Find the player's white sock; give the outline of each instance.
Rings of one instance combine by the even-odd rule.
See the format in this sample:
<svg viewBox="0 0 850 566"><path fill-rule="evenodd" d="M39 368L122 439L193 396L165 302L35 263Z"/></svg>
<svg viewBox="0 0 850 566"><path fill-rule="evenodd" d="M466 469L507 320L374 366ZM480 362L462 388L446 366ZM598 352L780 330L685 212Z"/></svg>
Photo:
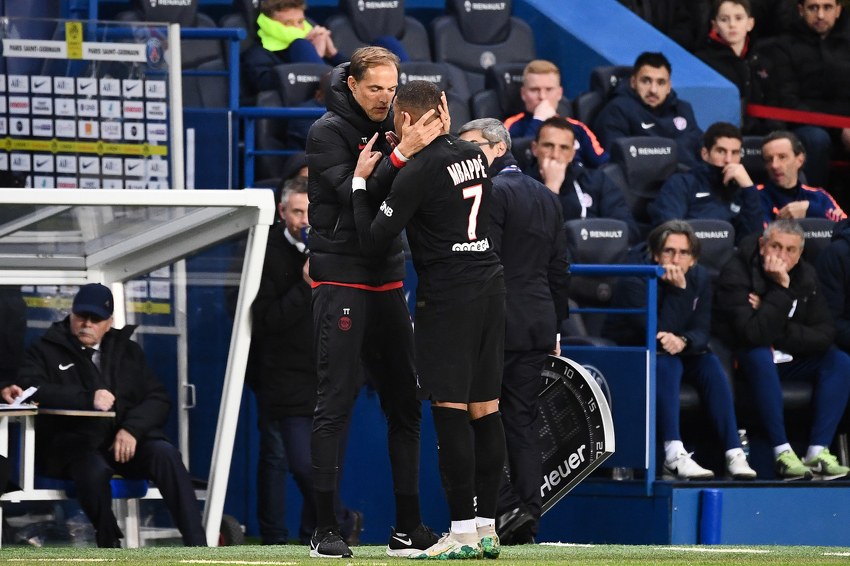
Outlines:
<svg viewBox="0 0 850 566"><path fill-rule="evenodd" d="M786 443L781 445L777 446L774 447L774 457L776 460L779 456L779 455L786 451L793 451L790 444Z"/></svg>
<svg viewBox="0 0 850 566"><path fill-rule="evenodd" d="M824 446L814 445L810 445L808 448L805 460L806 462L810 461L819 455L821 451L825 448Z"/></svg>
<svg viewBox="0 0 850 566"><path fill-rule="evenodd" d="M475 520L477 528L478 527L491 526L495 526L495 518L488 518L476 516Z"/></svg>
<svg viewBox="0 0 850 566"><path fill-rule="evenodd" d="M477 533L476 519L468 519L470 520L451 521L451 531L460 534L464 534Z"/></svg>

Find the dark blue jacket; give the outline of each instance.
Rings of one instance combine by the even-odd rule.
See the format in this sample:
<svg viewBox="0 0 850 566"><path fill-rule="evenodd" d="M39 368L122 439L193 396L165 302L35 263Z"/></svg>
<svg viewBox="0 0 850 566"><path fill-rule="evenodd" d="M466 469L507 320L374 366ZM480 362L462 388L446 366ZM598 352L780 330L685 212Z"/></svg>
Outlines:
<svg viewBox="0 0 850 566"><path fill-rule="evenodd" d="M555 195L546 187L520 172L511 153L496 159L490 169L493 187L490 215L491 219L489 236L504 267L506 294L506 330L505 351L553 350L555 346L556 336L561 322L568 317L569 264L566 260L567 244L561 208Z"/></svg>
<svg viewBox="0 0 850 566"><path fill-rule="evenodd" d="M653 226L675 219L685 220L692 219L718 219L730 222L736 230L736 244L748 234L762 231L763 221L759 192L755 186L736 189L732 189L722 184L722 168L702 162L686 173L675 174L664 183L650 211Z"/></svg>
<svg viewBox="0 0 850 566"><path fill-rule="evenodd" d="M657 332L668 332L688 338L688 344L682 354L702 353L706 351L711 324L711 283L709 273L697 263L686 274L686 289L680 289L659 279L658 287ZM642 315L607 315L602 334L623 346L642 346L646 344L646 317ZM647 285L646 277L623 277L615 286L611 308L646 308ZM647 244L643 243L630 250L628 264L656 265L649 254Z"/></svg>
<svg viewBox="0 0 850 566"><path fill-rule="evenodd" d="M620 188L607 176L603 173L586 169L579 163L573 161L568 167L566 176L561 188L560 192L557 196L561 204L565 221L581 218L582 206L574 186L574 181L578 183L581 190L591 199L586 211L586 218L611 218L624 221L629 227L629 241L632 246L642 239L640 231ZM531 177L542 183L536 160L528 173Z"/></svg>
<svg viewBox="0 0 850 566"><path fill-rule="evenodd" d="M820 253L817 263L817 272L821 285L821 290L835 319L835 344L844 351L850 352L850 219L845 219L837 224L833 230L832 243Z"/></svg>
<svg viewBox="0 0 850 566"><path fill-rule="evenodd" d="M271 51L264 48L261 43L256 43L241 55L241 71L243 75L243 85L250 95L254 95L260 92L268 90L277 90L279 86L278 75L273 72L274 67L280 65L299 61L292 61L288 54L289 50ZM345 57L338 53L333 58L329 58L324 61L333 67L346 61Z"/></svg>
<svg viewBox="0 0 850 566"><path fill-rule="evenodd" d="M763 219L765 224L775 220L779 211L790 202L806 200L810 203L805 217L827 218L838 222L848 217L830 194L822 189L803 185L798 181L797 185L790 189L779 188L770 182L758 186L759 193L761 200Z"/></svg>
<svg viewBox="0 0 850 566"><path fill-rule="evenodd" d="M609 162L610 157L588 126L577 120L566 118L572 125L575 139L578 146L574 159L590 168L597 168ZM534 118L533 113L525 112L506 119L504 123L512 138L520 138L527 137L536 138L539 128L543 121Z"/></svg>
<svg viewBox="0 0 850 566"><path fill-rule="evenodd" d="M597 117L593 127L606 151L610 151L614 140L625 137L646 136L674 139L678 145L678 158L681 163L695 167L701 160L700 153L703 143L703 133L697 124L691 104L678 98L676 92L672 91L658 108L653 109L643 102L635 90L631 88L629 81L621 81L616 88L614 96L602 109Z"/></svg>

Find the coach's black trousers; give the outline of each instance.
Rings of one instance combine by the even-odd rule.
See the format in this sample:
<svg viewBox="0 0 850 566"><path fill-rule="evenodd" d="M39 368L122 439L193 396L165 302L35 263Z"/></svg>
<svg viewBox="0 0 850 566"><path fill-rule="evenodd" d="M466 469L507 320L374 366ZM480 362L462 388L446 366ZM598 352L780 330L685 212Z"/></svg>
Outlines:
<svg viewBox="0 0 850 566"><path fill-rule="evenodd" d="M520 505L525 505L538 522L541 515L541 501L542 457L540 440L539 398L542 388L542 371L549 352L543 351L506 351L501 396L499 405L505 431L510 477L503 478L499 496L497 516ZM536 535L536 523L532 532Z"/></svg>
<svg viewBox="0 0 850 566"><path fill-rule="evenodd" d="M83 452L65 468L65 474L75 482L78 502L96 530L96 542L99 547L114 547L123 536L112 510L112 494L110 481L115 473L129 479L152 479L161 493L165 504L182 535L185 546L206 546L206 538L191 480L177 449L166 440L140 440L137 445L134 457L125 463L115 462L112 452L94 451Z"/></svg>
<svg viewBox="0 0 850 566"><path fill-rule="evenodd" d="M321 492L333 492L336 488L338 446L340 436L352 410L359 386L358 370L361 363L374 381L388 424L388 446L395 494L418 494L419 474L421 404L416 398L416 377L414 365L412 328L403 290L374 291L342 286L323 284L313 290L313 310L318 380L318 398L314 415L311 445L315 489Z"/></svg>

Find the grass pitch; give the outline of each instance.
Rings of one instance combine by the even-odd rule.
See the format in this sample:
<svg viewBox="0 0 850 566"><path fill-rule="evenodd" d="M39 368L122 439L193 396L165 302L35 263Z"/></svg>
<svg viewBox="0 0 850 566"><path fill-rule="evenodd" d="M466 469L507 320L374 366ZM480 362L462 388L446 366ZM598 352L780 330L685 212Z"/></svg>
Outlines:
<svg viewBox="0 0 850 566"><path fill-rule="evenodd" d="M19 566L105 566L109 565L158 566L324 566L394 566L402 564L420 564L424 562L390 558L385 555L385 546L361 546L354 549L355 558L346 560L325 560L309 558L309 550L303 546L264 546L247 545L216 548L157 547L137 549L53 548L8 547L0 551L0 565ZM830 564L850 564L850 547L798 547L776 546L747 547L579 545L542 544L504 548L498 561L474 561L480 564L559 566L564 565L732 565L737 566L787 564L811 565Z"/></svg>

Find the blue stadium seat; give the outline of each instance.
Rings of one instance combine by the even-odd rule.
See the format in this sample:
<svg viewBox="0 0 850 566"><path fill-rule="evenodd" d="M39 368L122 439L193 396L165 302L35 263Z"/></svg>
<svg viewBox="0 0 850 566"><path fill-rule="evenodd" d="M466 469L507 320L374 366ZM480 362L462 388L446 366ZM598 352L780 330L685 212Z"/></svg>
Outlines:
<svg viewBox="0 0 850 566"><path fill-rule="evenodd" d="M339 13L329 18L324 24L330 31L335 45L345 57L349 58L356 49L372 44L377 37L392 36L400 41L411 61L431 61L431 52L427 32L423 24L416 19L405 14L405 0L394 2L365 2L361 0L339 0Z"/></svg>

